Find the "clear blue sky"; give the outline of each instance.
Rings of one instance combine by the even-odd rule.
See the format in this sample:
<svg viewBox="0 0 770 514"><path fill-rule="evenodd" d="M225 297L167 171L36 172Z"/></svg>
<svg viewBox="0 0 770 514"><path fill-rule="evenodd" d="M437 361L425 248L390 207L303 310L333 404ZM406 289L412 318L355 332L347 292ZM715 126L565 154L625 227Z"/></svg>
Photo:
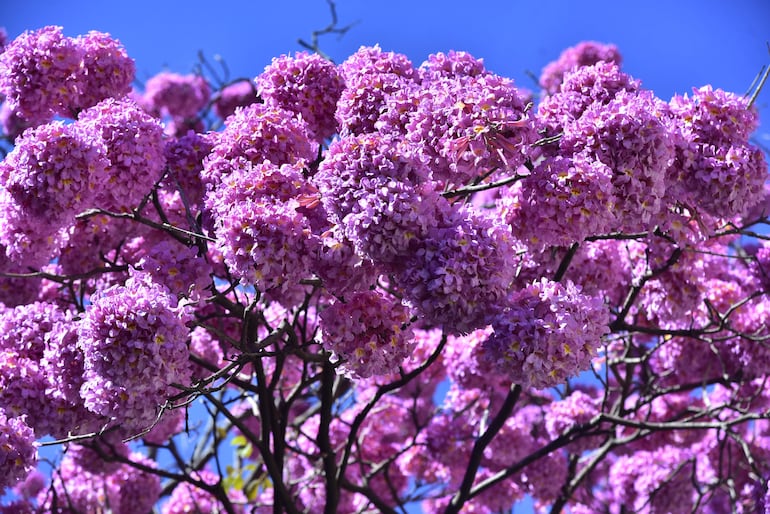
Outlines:
<svg viewBox="0 0 770 514"><path fill-rule="evenodd" d="M427 0L337 0L340 25L356 23L344 37L326 36L320 46L338 63L362 45L380 44L384 50L404 53L418 66L430 53L461 49L483 58L489 70L515 79L521 86L534 87L526 72L538 74L544 65L557 57L563 48L588 39L617 44L624 57L624 68L664 100L706 83L743 94L763 65L770 64L770 0L680 0L616 1ZM210 57L218 53L227 61L233 77L256 77L274 56L299 50L298 37L309 39L311 32L328 24L329 10L325 0L270 1L246 0L217 2L146 0L119 2L100 0L0 0L0 23L12 38L24 31L52 24L63 26L66 35L74 36L93 30L108 32L120 39L137 64L138 78L143 81L164 69L184 73L193 70L199 49ZM765 122L756 140L770 147L770 83L758 101Z"/></svg>
<svg viewBox="0 0 770 514"><path fill-rule="evenodd" d="M643 2L610 1L432 0L390 0L386 1L337 0L340 23L357 23L342 39L330 35L322 40L322 48L339 63L361 45L379 43L384 49L405 53L417 66L432 52L463 49L485 59L488 68L528 86L527 70L539 73L543 65L557 57L562 49L587 38L617 44L624 55L624 68L664 100L706 83L743 93L763 64L770 63L770 0L650 0ZM10 36L49 24L63 25L66 35L77 35L93 29L110 33L121 40L138 66L138 78L144 80L166 67L173 71L188 72L196 62L198 50L223 56L236 76L254 77L274 56L298 50L297 37L309 38L311 31L327 24L329 16L326 0L201 2L197 1L134 0L130 2L42 0L0 0L0 26L5 26ZM765 119L770 115L770 86L760 100Z"/></svg>

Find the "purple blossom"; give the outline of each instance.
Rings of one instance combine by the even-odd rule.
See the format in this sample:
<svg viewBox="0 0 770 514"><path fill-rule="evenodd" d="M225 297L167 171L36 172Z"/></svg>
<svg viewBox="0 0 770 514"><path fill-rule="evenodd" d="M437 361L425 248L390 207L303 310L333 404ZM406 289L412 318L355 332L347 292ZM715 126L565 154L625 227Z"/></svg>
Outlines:
<svg viewBox="0 0 770 514"><path fill-rule="evenodd" d="M88 412L74 389L82 382L82 358L77 350L69 346L75 344L75 337L72 333L74 323L69 315L65 315L53 304L36 302L31 304L3 310L1 318L4 326L3 339L0 343L0 408L14 415L26 415L27 422L39 437L50 435L61 437L93 431L101 424L99 418Z"/></svg>
<svg viewBox="0 0 770 514"><path fill-rule="evenodd" d="M548 94L553 94L558 92L564 78L567 73L583 67L593 65L601 61L614 63L619 67L622 62L622 57L615 45L601 43L593 41L585 41L566 49L562 52L557 60L550 63L543 68L539 82Z"/></svg>
<svg viewBox="0 0 770 514"><path fill-rule="evenodd" d="M11 42L0 56L0 94L5 95L9 108L31 125L49 122L57 114L70 117L77 102L78 92L78 71L81 65L81 51L73 40L63 35L61 27L49 26L35 31L26 31Z"/></svg>
<svg viewBox="0 0 770 514"><path fill-rule="evenodd" d="M410 147L393 138L372 134L344 137L333 142L326 152L313 181L322 195L322 201L333 222L339 225L345 217L356 209L361 207L360 203L362 191L373 190L375 186L368 186L378 181L383 182L390 181L418 185L429 180L428 169L412 155Z"/></svg>
<svg viewBox="0 0 770 514"><path fill-rule="evenodd" d="M615 202L612 170L600 161L587 159L581 155L574 158L548 158L541 162L533 172L522 180L519 187L511 188L511 193L503 198L503 215L511 227L513 234L533 248L548 246L568 246L589 236L608 233L615 220L614 208Z"/></svg>
<svg viewBox="0 0 770 514"><path fill-rule="evenodd" d="M458 211L453 219L436 227L431 228L395 277L395 284L403 293L405 300L424 321L427 327L440 326L450 333L468 333L487 324L488 313L491 308L506 297L515 271L508 263L515 258L515 249L508 230L490 219L472 212Z"/></svg>
<svg viewBox="0 0 770 514"><path fill-rule="evenodd" d="M292 113L276 107L272 107L261 104L253 104L238 110L226 120L226 128L218 137L210 154L204 159L202 175L204 182L211 188L217 187L224 177L235 169L244 168L247 164L258 165L268 160L276 165L291 164L301 166L314 160L317 156L318 144L312 141L307 124Z"/></svg>
<svg viewBox="0 0 770 514"><path fill-rule="evenodd" d="M601 398L596 396L596 392L591 390L589 394L577 389L564 399L550 403L546 408L545 423L546 429L550 437L554 439L567 433L580 425L590 422L601 410ZM602 445L604 439L603 435L585 438L579 438L569 444L568 448L571 453L579 454Z"/></svg>
<svg viewBox="0 0 770 514"><path fill-rule="evenodd" d="M183 408L164 411L159 421L152 428L148 433L144 434L143 439L147 443L161 445L168 443L171 438L184 430L187 417L187 411Z"/></svg>
<svg viewBox="0 0 770 514"><path fill-rule="evenodd" d="M390 373L394 371L410 353L411 343L410 315L406 308L391 297L375 290L355 292L346 297L345 301L337 301L321 313L321 326L324 347L333 354L332 361L341 361L341 370L355 377L365 378L373 375Z"/></svg>
<svg viewBox="0 0 770 514"><path fill-rule="evenodd" d="M343 296L347 291L356 290L365 290L375 283L378 275L374 263L359 256L356 252L354 243L345 237L340 227L335 226L321 236L321 241L312 268L314 273L320 277L325 288L335 296Z"/></svg>
<svg viewBox="0 0 770 514"><path fill-rule="evenodd" d="M19 116L18 113L10 108L7 102L3 102L0 106L0 127L2 131L10 140L14 140L32 125Z"/></svg>
<svg viewBox="0 0 770 514"><path fill-rule="evenodd" d="M167 140L164 149L168 170L168 174L164 177L163 186L170 191L182 190L187 201L191 208L201 205L205 189L200 174L203 168L203 161L213 148L214 142L214 136L208 135L202 135L191 131L180 137Z"/></svg>
<svg viewBox="0 0 770 514"><path fill-rule="evenodd" d="M158 408L166 399L178 391L171 384L188 385L191 371L188 359L187 330L173 299L163 287L136 276L128 280L124 286L113 286L92 297L92 303L80 324L78 346L84 354L84 383L80 392L88 409L113 420L127 430L141 430L154 423Z"/></svg>
<svg viewBox="0 0 770 514"><path fill-rule="evenodd" d="M609 62L599 62L593 65L578 68L566 74L563 82L559 91L544 98L538 106L537 119L547 130L547 135L557 135L571 122L581 117L588 107L595 103L605 105L621 91L632 93L637 92L640 88L640 81L621 71L617 64Z"/></svg>
<svg viewBox="0 0 770 514"><path fill-rule="evenodd" d="M24 418L14 417L8 417L4 411L0 408L0 492L16 484L25 478L36 465L37 457L36 443L33 431L25 422Z"/></svg>
<svg viewBox="0 0 770 514"><path fill-rule="evenodd" d="M182 119L193 118L204 108L211 96L211 89L205 78L199 75L183 75L167 72L161 72L149 79L145 85L144 99L151 112Z"/></svg>
<svg viewBox="0 0 770 514"><path fill-rule="evenodd" d="M45 475L36 469L33 469L24 480L19 483L13 488L13 492L25 500L29 500L35 498L46 485L46 479Z"/></svg>
<svg viewBox="0 0 770 514"><path fill-rule="evenodd" d="M377 45L370 47L362 46L353 54L346 59L339 67L340 72L346 84L357 78L363 77L368 75L389 74L393 74L408 80L412 80L415 75L415 71L411 62L405 55L392 52L385 52Z"/></svg>
<svg viewBox="0 0 770 514"><path fill-rule="evenodd" d="M16 141L16 146L0 164L0 180L25 216L43 220L50 225L61 227L74 221L74 215L84 208L92 205L96 190L97 180L103 176L109 164L103 142L76 124L65 124L59 120L27 130Z"/></svg>
<svg viewBox="0 0 770 514"><path fill-rule="evenodd" d="M223 88L213 99L213 106L215 114L223 120L231 115L240 107L245 107L259 100L256 93L256 86L253 81L241 80Z"/></svg>
<svg viewBox="0 0 770 514"><path fill-rule="evenodd" d="M288 294L286 302L295 294L304 295L304 290L299 283L303 278L309 278L319 240L313 233L310 219L304 215L305 208L296 198L304 192L309 192L308 185L296 167L287 165L279 167L268 162L258 166L246 166L242 169L234 170L224 177L222 184L207 196L206 205L210 211L218 248L222 253L224 261L234 276L264 292L273 291L278 294Z"/></svg>
<svg viewBox="0 0 770 514"><path fill-rule="evenodd" d="M0 278L0 302L7 307L17 307L15 306L31 303L36 299L41 288L42 280L36 277L6 277L4 276ZM0 273L19 274L23 274L29 271L23 266L15 264L8 259L5 248L0 244Z"/></svg>
<svg viewBox="0 0 770 514"><path fill-rule="evenodd" d="M59 225L48 223L46 219L29 215L4 187L0 184L0 210L3 214L0 218L0 248L4 247L6 257L11 265L21 266L25 269L37 269L47 265L58 252L59 248L65 245L67 240L67 231Z"/></svg>
<svg viewBox="0 0 770 514"><path fill-rule="evenodd" d="M673 198L687 205L697 205L708 214L723 218L742 216L765 198L764 184L767 173L767 165L763 152L748 142L750 134L758 126L758 116L755 108L749 108L746 98L708 86L694 90L692 98L676 96L668 103L669 124L676 137L676 159L669 173Z"/></svg>
<svg viewBox="0 0 770 514"><path fill-rule="evenodd" d="M486 341L481 360L494 371L510 378L524 387L543 388L555 386L589 368L601 344L602 336L608 332L609 314L602 302L598 299L581 294L579 289L570 282L564 285L544 278L519 291L512 293L502 311L492 319L493 334Z"/></svg>
<svg viewBox="0 0 770 514"><path fill-rule="evenodd" d="M434 179L457 185L467 183L480 176L485 177L498 170L504 174L514 173L527 160L530 145L539 139L524 98L511 80L492 74L484 74L472 77L457 77L427 83L418 95L420 102L408 125L406 139L418 148L422 159L432 170Z"/></svg>
<svg viewBox="0 0 770 514"><path fill-rule="evenodd" d="M74 275L84 273L107 266L101 256L107 256L114 262L125 263L126 248L118 255L115 250L124 242L138 235L142 230L138 225L126 220L109 217L105 215L96 215L78 220L67 230L66 244L61 250L58 262L63 274Z"/></svg>
<svg viewBox="0 0 770 514"><path fill-rule="evenodd" d="M161 492L160 478L155 474L143 471L129 464L122 464L114 470L106 473L92 472L82 468L68 453L62 460L57 473L53 476L53 484L38 495L38 504L47 512L56 512L62 514L85 512L98 512L108 504L113 514L135 514L139 512L149 512L158 500ZM147 467L156 468L156 463L136 452L127 456L132 461Z"/></svg>
<svg viewBox="0 0 770 514"><path fill-rule="evenodd" d="M100 207L125 211L134 208L144 196L149 194L153 186L160 178L165 166L163 130L158 121L147 114L134 102L127 98L116 100L110 98L82 112L78 121L88 133L99 136L106 146L109 165L104 175L92 178L101 194L96 198Z"/></svg>
<svg viewBox="0 0 770 514"><path fill-rule="evenodd" d="M125 96L131 91L131 85L135 75L135 65L119 41L113 38L109 34L95 31L91 31L87 34L76 38L72 41L82 54L82 61L78 76L78 95L76 103L77 108L82 109L92 107L101 101L111 97L118 98Z"/></svg>
<svg viewBox="0 0 770 514"><path fill-rule="evenodd" d="M648 92L634 93L621 91L605 103L592 103L576 121L566 126L560 145L563 152L578 154L589 161L596 160L610 168L615 203L616 225L618 229L632 232L647 230L655 214L662 209L666 185L666 173L674 158L674 149L667 127L660 121L663 105Z"/></svg>
<svg viewBox="0 0 770 514"><path fill-rule="evenodd" d="M337 126L334 115L343 87L343 80L334 64L315 53L300 52L292 57L284 55L273 60L255 80L259 96L269 105L274 105L297 114L308 124L308 128L314 139L320 142L330 137L336 132Z"/></svg>
<svg viewBox="0 0 770 514"><path fill-rule="evenodd" d="M186 247L174 241L164 240L153 246L137 265L138 268L149 274L156 283L166 286L171 294L178 296L184 296L195 300L200 298L211 284L211 276L213 272L210 264L202 257L198 255L199 251L197 247Z"/></svg>
<svg viewBox="0 0 770 514"><path fill-rule="evenodd" d="M670 111L680 124L680 130L688 141L721 146L725 143L746 142L759 125L759 117L756 106L749 107L747 97L719 89L714 89L710 84L699 88L693 88L692 97L675 95L669 102Z"/></svg>
<svg viewBox="0 0 770 514"><path fill-rule="evenodd" d="M450 50L447 54L440 52L429 56L427 60L422 63L418 70L422 85L428 82L449 78L468 77L476 77L487 73L482 59L477 59L467 52Z"/></svg>
<svg viewBox="0 0 770 514"><path fill-rule="evenodd" d="M204 514L215 514L226 510L220 501L210 492L200 488L189 482L182 482L175 487L167 502L163 507L161 514L185 514L189 513ZM220 476L210 471L205 469L193 473L192 478L208 486L220 486ZM231 494L234 501L245 500L239 490L234 490ZM241 508L236 506L235 511L241 513Z"/></svg>
<svg viewBox="0 0 770 514"><path fill-rule="evenodd" d="M377 132L377 123L380 119L388 104L390 97L399 96L408 91L413 83L409 80L394 73L372 73L374 74L357 75L347 80L336 107L335 117L341 136L358 135Z"/></svg>
<svg viewBox="0 0 770 514"><path fill-rule="evenodd" d="M632 506L636 511L652 514L662 513L683 514L691 512L693 507L693 497L692 478L694 465L691 457L686 450L674 447L663 447L653 452L637 452L631 455L620 457L611 467L609 480L618 505Z"/></svg>

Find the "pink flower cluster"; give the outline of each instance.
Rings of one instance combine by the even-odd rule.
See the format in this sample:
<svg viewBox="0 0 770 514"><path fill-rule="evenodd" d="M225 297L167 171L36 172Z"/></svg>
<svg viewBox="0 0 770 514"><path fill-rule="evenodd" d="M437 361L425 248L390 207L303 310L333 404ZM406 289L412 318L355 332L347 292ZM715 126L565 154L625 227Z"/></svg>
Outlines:
<svg viewBox="0 0 770 514"><path fill-rule="evenodd" d="M268 160L276 165L306 163L316 158L318 146L311 139L307 124L286 110L261 104L253 104L236 110L234 114L226 119L226 129L219 134L209 155L204 159L202 177L205 183L213 188L222 181L224 177L235 169L244 168L249 164L256 165Z"/></svg>
<svg viewBox="0 0 770 514"><path fill-rule="evenodd" d="M200 488L189 482L183 482L176 487L163 507L161 514L185 514L189 513L206 514L215 514L219 512L223 512L225 508L219 500L211 493ZM202 470L192 474L193 479L211 487L219 487L220 475L208 470ZM233 501L244 502L245 498L237 494L233 494ZM241 507L235 506L235 512L242 512Z"/></svg>
<svg viewBox="0 0 770 514"><path fill-rule="evenodd" d="M690 204L696 204L710 215L725 218L741 216L764 198L764 184L767 172L767 165L764 154L760 149L748 142L749 136L758 124L756 109L749 109L746 98L707 86L693 90L693 96L675 96L669 103L672 129L679 137L676 141L676 161L670 173L680 198Z"/></svg>
<svg viewBox="0 0 770 514"><path fill-rule="evenodd" d="M126 98L118 100L110 98L81 113L78 122L83 124L86 130L98 135L106 146L109 163L97 201L101 207L122 211L128 211L137 205L143 197L149 194L156 182L160 180L165 166L163 130L159 122L143 111L135 102Z"/></svg>
<svg viewBox="0 0 770 514"><path fill-rule="evenodd" d="M84 382L80 392L88 409L112 420L127 430L141 430L151 425L156 419L159 406L170 396L179 391L172 384L188 385L191 371L186 343L188 331L173 300L165 288L136 276L121 286L114 286L95 296L79 327L78 347L82 349L84 357Z"/></svg>
<svg viewBox="0 0 770 514"><path fill-rule="evenodd" d="M52 486L41 491L37 498L39 506L47 512L98 512L108 505L113 514L135 514L139 512L149 512L160 496L161 488L159 477L155 474L140 469L130 464L133 463L153 469L157 467L154 462L138 453L132 453L126 457L129 463L123 463L111 470L100 472L84 468L72 457L68 454L63 458L57 472L54 476Z"/></svg>
<svg viewBox="0 0 770 514"><path fill-rule="evenodd" d="M17 483L25 478L36 465L37 457L37 450L33 431L25 422L23 418L15 417L8 417L4 411L0 408L0 491Z"/></svg>
<svg viewBox="0 0 770 514"><path fill-rule="evenodd" d="M205 107L211 95L211 89L205 78L199 75L187 75L183 76L175 73L163 72L152 77L146 82L143 103L148 106L151 112L182 119L193 118Z"/></svg>
<svg viewBox="0 0 770 514"><path fill-rule="evenodd" d="M333 354L333 359L340 362L342 370L355 377L365 378L377 374L385 374L393 372L409 354L411 349L411 341L410 317L408 309L389 296L377 291L364 291L354 293L342 301L337 301L321 313L321 327L324 347Z"/></svg>
<svg viewBox="0 0 770 514"><path fill-rule="evenodd" d="M569 282L565 285L546 279L542 279L519 291L512 293L504 309L492 319L493 334L484 343L480 359L493 370L523 386L541 389L559 384L568 378L588 369L601 344L601 339L608 331L608 312L600 300L582 294L576 286Z"/></svg>
<svg viewBox="0 0 770 514"><path fill-rule="evenodd" d="M264 292L270 291L288 295L286 301L296 293L303 294L299 282L311 275L311 268L319 241L313 233L310 219L305 214L298 198L310 189L297 167L289 164L281 166L266 161L259 165L253 166L247 163L244 168L230 171L214 191L210 192L206 200L206 204L214 218L213 227L217 240L217 247L222 253L225 263L236 277Z"/></svg>
<svg viewBox="0 0 770 514"><path fill-rule="evenodd" d="M256 78L257 92L267 105L273 105L297 114L308 124L308 128L314 139L320 142L331 137L338 130L334 115L339 98L343 88L343 80L336 66L319 55L300 52L293 56L282 56L274 59L261 75Z"/></svg>
<svg viewBox="0 0 770 514"><path fill-rule="evenodd" d="M620 66L622 62L622 57L618 49L615 45L601 43L593 41L585 41L566 49L560 55L558 59L550 63L543 68L539 81L540 85L549 95L558 92L566 74L579 68L593 65L601 61L614 63Z"/></svg>
<svg viewBox="0 0 770 514"><path fill-rule="evenodd" d="M73 39L63 35L61 27L49 26L39 30L24 33L12 41L0 56L0 94L5 95L10 110L18 114L27 124L35 125L51 121L55 115L74 118L79 110L90 107L107 98L123 96L130 91L135 71L134 61L129 58L119 42L106 34L93 31L88 34Z"/></svg>

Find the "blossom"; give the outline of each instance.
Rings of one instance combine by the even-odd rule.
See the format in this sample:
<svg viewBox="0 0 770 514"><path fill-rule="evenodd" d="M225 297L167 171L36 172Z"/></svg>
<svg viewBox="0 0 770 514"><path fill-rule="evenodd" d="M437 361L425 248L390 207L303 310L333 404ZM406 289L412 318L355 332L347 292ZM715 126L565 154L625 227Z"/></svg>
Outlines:
<svg viewBox="0 0 770 514"><path fill-rule="evenodd" d="M484 343L484 351L479 358L494 371L508 377L523 387L544 388L556 385L588 368L600 345L602 336L608 332L609 313L600 300L581 294L579 289L569 281L565 285L543 278L527 287L511 294L505 307L491 321L494 332Z"/></svg>
<svg viewBox="0 0 770 514"><path fill-rule="evenodd" d="M347 80L336 107L335 118L339 127L340 134L344 136L357 135L376 132L377 124L381 117L391 96L399 94L403 91L409 91L409 87L412 82L399 75L392 73L374 73L370 74L357 75Z"/></svg>
<svg viewBox="0 0 770 514"><path fill-rule="evenodd" d="M538 106L537 119L548 130L546 135L555 135L559 133L571 122L581 117L588 107L594 104L605 105L621 91L632 93L637 92L640 88L640 81L621 71L617 63L600 61L593 65L578 68L566 74L560 89L557 93L545 97Z"/></svg>
<svg viewBox="0 0 770 514"><path fill-rule="evenodd" d="M308 187L299 170L293 165L278 166L267 161L258 166L246 166L242 169L234 170L224 177L222 184L207 195L206 204L211 213L213 229L217 240L216 245L234 276L264 292L275 290L276 294L289 294L286 301L294 294L305 294L299 283L304 278L308 278L319 241L312 231L311 221L305 214L305 210L297 199Z"/></svg>
<svg viewBox="0 0 770 514"><path fill-rule="evenodd" d="M25 422L23 418L15 417L10 417L0 408L0 493L6 488L14 485L24 479L36 465L37 457L37 450L33 431Z"/></svg>
<svg viewBox="0 0 770 514"><path fill-rule="evenodd" d="M429 184L421 185L427 178L429 172L408 150L407 146L387 137L372 134L340 139L333 143L313 180L321 194L321 200L332 222L340 228L347 239L354 243L358 255L379 264L391 265L403 260L427 233L428 228L437 225L441 212L449 210L449 204Z"/></svg>
<svg viewBox="0 0 770 514"><path fill-rule="evenodd" d="M251 81L242 80L224 87L213 99L213 107L215 114L224 120L235 112L237 108L242 107L258 102L258 98L256 92L256 85Z"/></svg>
<svg viewBox="0 0 770 514"><path fill-rule="evenodd" d="M0 164L0 180L25 216L46 220L46 224L61 227L74 221L74 216L85 207L93 205L98 180L102 178L109 164L104 143L76 124L65 124L60 120L26 130L17 140L14 148Z"/></svg>
<svg viewBox="0 0 770 514"><path fill-rule="evenodd" d="M78 71L81 65L81 52L73 40L63 35L61 27L48 26L35 31L26 31L11 42L0 56L0 94L5 95L9 108L28 123L32 125L48 122L57 114L71 116L78 97Z"/></svg>
<svg viewBox="0 0 770 514"><path fill-rule="evenodd" d="M321 278L324 288L336 296L343 296L347 290L366 289L375 283L378 275L374 263L361 257L356 252L353 242L346 238L339 226L334 226L322 235L312 267L313 272Z"/></svg>
<svg viewBox="0 0 770 514"><path fill-rule="evenodd" d="M359 207L361 191L374 188L367 185L376 181L391 181L417 185L423 183L429 178L428 169L410 154L410 148L391 137L373 134L343 137L333 142L326 152L313 181L322 195L321 200L333 221L338 224L349 214Z"/></svg>
<svg viewBox="0 0 770 514"><path fill-rule="evenodd" d="M539 83L549 95L557 92L566 74L578 68L593 65L601 61L614 63L619 67L622 61L622 57L617 47L611 44L605 44L593 41L584 41L562 51L558 59L546 65L541 72Z"/></svg>
<svg viewBox="0 0 770 514"><path fill-rule="evenodd" d="M693 511L692 482L694 464L692 458L685 449L673 447L662 447L652 452L637 452L633 454L619 457L611 467L609 479L616 502L620 505L632 505L636 510L653 514L665 512L681 514Z"/></svg>
<svg viewBox="0 0 770 514"><path fill-rule="evenodd" d="M209 491L200 488L189 482L182 482L175 487L167 502L163 507L162 514L185 514L193 512L197 514L214 514L224 511L224 507L214 494ZM219 487L220 477L211 471L206 469L192 473L192 478L210 487ZM244 500L238 492L234 491L232 495L234 500ZM240 508L236 507L236 512L241 512Z"/></svg>
<svg viewBox="0 0 770 514"><path fill-rule="evenodd" d="M558 157L545 159L508 194L503 196L503 215L511 227L513 234L533 248L544 246L568 246L574 242L582 241L586 237L609 232L615 220L614 207L616 202L612 183L613 175L611 169L600 161L579 156L568 158Z"/></svg>
<svg viewBox="0 0 770 514"><path fill-rule="evenodd" d="M447 54L440 52L435 54L431 54L421 65L418 70L419 75L422 83L438 80L445 78L466 77L475 77L487 73L482 59L477 59L467 52L450 50Z"/></svg>
<svg viewBox="0 0 770 514"><path fill-rule="evenodd" d="M406 139L416 146L422 159L432 170L434 179L450 184L465 184L480 176L485 177L498 170L502 173L514 173L527 159L530 145L539 139L523 96L511 80L494 74L482 74L473 77L462 76L430 82L424 85L419 94L419 104L408 123Z"/></svg>
<svg viewBox="0 0 770 514"><path fill-rule="evenodd" d="M182 119L194 118L209 100L211 93L210 87L205 78L199 75L183 75L167 72L161 72L149 79L145 85L144 99L151 112L156 112L160 114Z"/></svg>
<svg viewBox="0 0 770 514"><path fill-rule="evenodd" d="M676 96L668 103L668 123L676 137L675 141L676 158L668 177L672 189L671 198L687 205L694 205L711 215L723 218L742 216L764 199L764 185L767 174L767 165L763 151L748 142L750 134L758 126L758 116L755 108L750 108L745 98L708 86L694 90L692 97Z"/></svg>
<svg viewBox="0 0 770 514"><path fill-rule="evenodd" d="M257 165L267 161L279 166L285 164L300 165L310 162L317 157L318 144L311 141L307 124L292 113L278 107L261 104L253 104L238 110L226 120L226 127L216 140L210 153L203 162L202 180L211 188L216 187L223 178L233 170L244 167L248 164Z"/></svg>
<svg viewBox="0 0 770 514"><path fill-rule="evenodd" d="M113 514L131 514L150 511L159 498L161 491L160 479L157 475L140 469L129 464L121 464L117 467L106 472L94 472L83 468L69 453L64 456L50 488L46 488L38 494L38 504L47 511L67 513L72 512L91 512L98 511L108 504ZM151 468L157 467L153 461L138 453L132 453L127 456L132 462Z"/></svg>
<svg viewBox="0 0 770 514"><path fill-rule="evenodd" d="M600 412L601 404L601 399L596 397L595 391L592 395L577 389L564 399L550 403L547 407L545 418L546 430L551 438L555 439L569 432L579 426L590 422L594 416ZM570 443L569 450L573 453L579 454L597 447L602 444L604 437L600 436L579 438Z"/></svg>
<svg viewBox="0 0 770 514"><path fill-rule="evenodd" d="M299 52L293 56L284 55L273 60L255 80L259 96L268 104L274 105L298 114L308 124L308 128L314 139L322 141L332 136L336 131L337 126L334 116L338 100L343 88L343 80L334 64L315 53Z"/></svg>
<svg viewBox="0 0 770 514"><path fill-rule="evenodd" d="M30 303L36 299L42 284L42 279L33 277L8 277L4 276L0 278L0 302L7 307L13 307ZM0 244L0 273L19 274L25 274L28 270L23 266L15 264L8 259L5 248Z"/></svg>
<svg viewBox="0 0 770 514"><path fill-rule="evenodd" d="M403 294L406 301L418 315L422 316L427 327L440 326L451 333L466 333L486 325L489 310L507 296L515 270L509 263L515 258L515 243L508 234L508 230L484 216L471 212L458 211L450 222L431 227L395 276L395 284Z"/></svg>
<svg viewBox="0 0 770 514"><path fill-rule="evenodd" d="M127 98L118 100L109 98L82 112L77 122L89 133L98 136L107 148L107 157L109 164L103 176L94 178L100 193L97 199L99 207L124 211L134 208L144 196L148 195L154 185L160 178L165 166L163 135L163 130L159 122L147 114L134 102Z"/></svg>
<svg viewBox="0 0 770 514"><path fill-rule="evenodd" d="M212 269L206 260L198 255L198 247L187 247L175 242L164 240L149 249L148 253L138 262L137 267L150 275L154 281L167 287L172 294L186 296L193 299L199 298L211 284Z"/></svg>
<svg viewBox="0 0 770 514"><path fill-rule="evenodd" d="M84 382L80 392L89 410L114 420L127 430L141 430L152 424L156 417L158 408L166 399L177 391L171 384L189 385L191 369L188 361L187 330L173 300L164 288L135 275L123 285L113 286L94 296L78 330L78 345L84 356Z"/></svg>
<svg viewBox="0 0 770 514"><path fill-rule="evenodd" d="M353 54L346 59L339 67L340 72L346 84L351 82L354 78L387 73L396 75L409 80L413 79L415 71L411 62L405 55L393 52L385 52L377 45L370 47L362 46Z"/></svg>
<svg viewBox="0 0 770 514"><path fill-rule="evenodd" d="M609 167L615 200L616 228L632 232L646 230L656 214L662 209L666 185L666 173L674 158L674 148L668 129L661 120L663 105L648 92L631 93L620 91L605 103L595 102L588 107L578 119L564 127L564 134L560 142L561 151L577 154L590 161L597 160Z"/></svg>
<svg viewBox="0 0 770 514"><path fill-rule="evenodd" d="M119 41L115 39L108 34L91 30L88 34L79 36L73 40L74 45L80 50L82 62L78 74L78 95L76 101L77 108L82 109L89 108L103 100L111 97L118 98L125 96L131 91L131 85L135 75L135 64Z"/></svg>
<svg viewBox="0 0 770 514"><path fill-rule="evenodd" d="M164 153L168 168L168 172L163 181L163 186L170 191L181 189L190 208L194 209L200 206L205 190L200 174L203 168L203 159L209 154L214 144L214 137L189 131L186 135L167 140L164 147Z"/></svg>
<svg viewBox="0 0 770 514"><path fill-rule="evenodd" d="M385 374L394 371L409 354L411 333L409 326L409 310L391 297L376 290L355 292L346 297L345 301L337 301L321 313L321 327L324 347L333 354L333 360L341 362L341 369L352 376L365 378L377 374Z"/></svg>

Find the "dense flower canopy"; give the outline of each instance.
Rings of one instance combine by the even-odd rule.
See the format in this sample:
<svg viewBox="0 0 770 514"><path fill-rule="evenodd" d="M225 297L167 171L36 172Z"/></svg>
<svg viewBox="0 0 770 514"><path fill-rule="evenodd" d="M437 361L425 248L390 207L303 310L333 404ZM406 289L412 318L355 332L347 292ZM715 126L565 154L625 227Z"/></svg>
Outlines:
<svg viewBox="0 0 770 514"><path fill-rule="evenodd" d="M281 55L252 77L222 80L214 74L161 72L133 91L135 65L116 38L96 31L71 39L58 27L46 27L0 43L0 93L3 97L0 186L0 492L12 492L0 512L202 512L398 512L417 501L429 512L508 512L526 497L554 512L756 512L767 503L770 474L770 329L770 248L760 226L769 222L766 155L750 138L760 123L752 100L708 85L662 100L623 70L616 46L582 42L542 69L541 91L529 92L467 52L435 53L421 64L377 46L362 47L338 66L315 52ZM64 455L51 461L37 457L39 443L66 445Z"/></svg>

